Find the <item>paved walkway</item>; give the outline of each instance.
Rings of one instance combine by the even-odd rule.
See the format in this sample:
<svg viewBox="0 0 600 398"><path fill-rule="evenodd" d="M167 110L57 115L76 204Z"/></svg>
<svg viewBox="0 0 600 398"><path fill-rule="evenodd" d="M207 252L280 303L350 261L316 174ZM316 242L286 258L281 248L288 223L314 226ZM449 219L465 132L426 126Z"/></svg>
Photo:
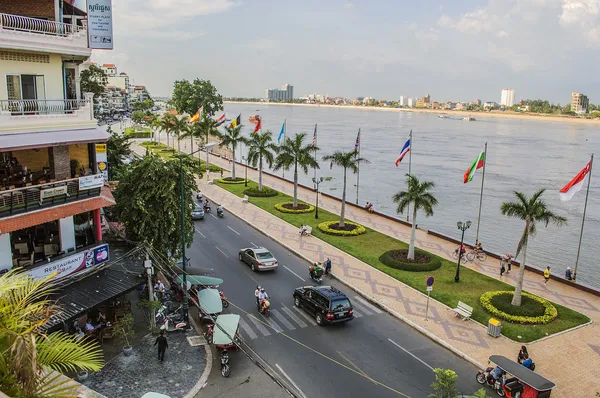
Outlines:
<svg viewBox="0 0 600 398"><path fill-rule="evenodd" d="M342 251L314 237L300 237L296 227L265 211L214 185L208 185L206 176L199 183L203 193L217 203L222 203L229 212L236 215L309 261L322 261L329 256L335 265L333 272L338 279L376 301L383 304L389 312L402 319L435 340L477 364L485 364L490 355L499 353L515 359L521 345L503 337L496 339L488 336L485 327L473 321L459 321L450 308L434 300L429 304L429 321L424 320L426 299L425 295ZM593 397L600 388L600 382L595 371L600 368L600 297L596 296L557 282L544 284L539 274L526 270L524 288L538 295L586 314L593 320L592 324L567 333L559 334L527 346L536 363L536 371L558 384L554 396ZM361 210L346 206L346 218L406 242L410 239L410 227L381 216L368 214ZM451 260L456 244L417 230L416 246ZM499 280L497 260L489 259L483 263L468 263L466 266ZM263 184L291 195L294 184L263 174ZM339 213L341 201L321 195L320 206L333 213ZM311 190L298 187L299 199L313 203L315 193ZM212 155L210 162L229 169L229 161ZM249 168L248 178L258 180L258 172ZM505 282L514 284L515 275L511 274L502 278Z"/></svg>

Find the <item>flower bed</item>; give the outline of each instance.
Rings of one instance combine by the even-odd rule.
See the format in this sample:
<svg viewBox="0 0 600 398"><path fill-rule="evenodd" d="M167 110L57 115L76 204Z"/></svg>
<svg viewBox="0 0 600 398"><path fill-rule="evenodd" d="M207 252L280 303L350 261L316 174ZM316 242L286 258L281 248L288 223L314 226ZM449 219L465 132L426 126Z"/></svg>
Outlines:
<svg viewBox="0 0 600 398"><path fill-rule="evenodd" d="M293 202L284 202L280 203L274 204L274 208L279 211L285 213L298 214L305 213L309 213L315 210L314 206L307 204L298 202L298 208L293 208Z"/></svg>
<svg viewBox="0 0 600 398"><path fill-rule="evenodd" d="M243 191L243 194L252 197L268 197L277 196L278 192L276 190L266 187L263 186L263 190L261 191L260 192L258 188L249 188Z"/></svg>
<svg viewBox="0 0 600 398"><path fill-rule="evenodd" d="M234 179L230 177L226 177L218 180L218 182L226 184L240 184L245 182L245 180L246 179L237 177Z"/></svg>
<svg viewBox="0 0 600 398"><path fill-rule="evenodd" d="M396 269L413 272L422 272L435 270L441 267L442 263L439 258L415 247L415 259L411 260L407 259L408 250L406 249L390 250L385 252L379 257L379 261L385 265Z"/></svg>
<svg viewBox="0 0 600 398"><path fill-rule="evenodd" d="M553 321L558 316L558 312L554 305L547 300L525 292L522 293L523 299L532 300L542 305L544 310L542 314L535 316L528 316L516 314L511 314L503 310L496 307L493 302L499 296L509 296L510 300L515 293L512 291L493 291L484 293L480 298L480 301L485 310L494 316L513 323L537 325L542 324L547 324ZM515 312L522 312L521 307L514 307Z"/></svg>
<svg viewBox="0 0 600 398"><path fill-rule="evenodd" d="M366 231L365 227L355 223L347 221L344 222L347 227L353 227L352 229L348 228L344 229L333 228L333 226L339 225L339 221L327 221L318 224L318 229L322 232L330 235L343 236L356 236L364 234Z"/></svg>

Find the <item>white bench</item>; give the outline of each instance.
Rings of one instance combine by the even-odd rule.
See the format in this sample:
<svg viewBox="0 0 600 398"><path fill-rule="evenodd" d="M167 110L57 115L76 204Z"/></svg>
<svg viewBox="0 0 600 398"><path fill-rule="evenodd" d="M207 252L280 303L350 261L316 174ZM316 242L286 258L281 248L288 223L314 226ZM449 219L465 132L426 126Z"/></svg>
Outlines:
<svg viewBox="0 0 600 398"><path fill-rule="evenodd" d="M303 227L305 228L304 234L310 236L312 233L312 227L307 225Z"/></svg>
<svg viewBox="0 0 600 398"><path fill-rule="evenodd" d="M472 307L460 301L459 300L457 307L452 310L456 313L457 317L458 316L464 320L466 320L470 319L471 315L472 315L473 309Z"/></svg>
<svg viewBox="0 0 600 398"><path fill-rule="evenodd" d="M249 199L247 195L244 195L242 199L243 204L244 203L248 203Z"/></svg>

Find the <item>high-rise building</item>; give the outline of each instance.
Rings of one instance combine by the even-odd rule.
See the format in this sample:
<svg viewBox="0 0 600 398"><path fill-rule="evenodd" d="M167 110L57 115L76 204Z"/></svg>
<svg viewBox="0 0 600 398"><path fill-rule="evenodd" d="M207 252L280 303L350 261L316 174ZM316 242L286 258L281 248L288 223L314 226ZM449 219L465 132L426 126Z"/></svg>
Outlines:
<svg viewBox="0 0 600 398"><path fill-rule="evenodd" d="M402 106L408 106L408 97L404 96L400 96L399 105Z"/></svg>
<svg viewBox="0 0 600 398"><path fill-rule="evenodd" d="M581 93L572 93L572 97L571 110L576 113L580 114L587 113L587 111L589 104L589 100L587 96Z"/></svg>
<svg viewBox="0 0 600 398"><path fill-rule="evenodd" d="M412 97L408 97L407 102L407 106L410 108L412 108L416 106L416 102Z"/></svg>
<svg viewBox="0 0 600 398"><path fill-rule="evenodd" d="M500 105L508 107L512 107L514 104L514 89L502 89L501 94L501 98Z"/></svg>
<svg viewBox="0 0 600 398"><path fill-rule="evenodd" d="M279 89L266 89L266 98L271 101L290 101L294 99L293 92L293 86L289 84L285 84Z"/></svg>

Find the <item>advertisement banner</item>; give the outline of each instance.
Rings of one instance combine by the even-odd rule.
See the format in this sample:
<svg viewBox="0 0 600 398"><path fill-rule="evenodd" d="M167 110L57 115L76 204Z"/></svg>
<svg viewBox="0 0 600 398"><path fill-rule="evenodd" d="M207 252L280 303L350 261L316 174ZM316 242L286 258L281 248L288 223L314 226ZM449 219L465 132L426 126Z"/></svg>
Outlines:
<svg viewBox="0 0 600 398"><path fill-rule="evenodd" d="M94 174L96 175L84 176L79 178L79 190L84 190L103 187L104 183L104 176L101 174Z"/></svg>
<svg viewBox="0 0 600 398"><path fill-rule="evenodd" d="M60 186L42 190L40 192L40 199L45 199L58 196L65 195L67 194L67 185L62 185L64 186Z"/></svg>
<svg viewBox="0 0 600 398"><path fill-rule="evenodd" d="M42 279L57 271L59 273L51 280L58 280L77 273L81 271L98 265L107 262L109 258L109 247L107 243L99 246L77 253L43 265L28 271L29 276L33 279Z"/></svg>
<svg viewBox="0 0 600 398"><path fill-rule="evenodd" d="M96 144L96 156L97 166L98 172L102 174L106 182L108 182L108 174L107 155L106 144Z"/></svg>
<svg viewBox="0 0 600 398"><path fill-rule="evenodd" d="M92 49L113 49L113 37L112 14L112 7L111 0L87 0L88 5L87 9L88 15L88 37L89 47Z"/></svg>

